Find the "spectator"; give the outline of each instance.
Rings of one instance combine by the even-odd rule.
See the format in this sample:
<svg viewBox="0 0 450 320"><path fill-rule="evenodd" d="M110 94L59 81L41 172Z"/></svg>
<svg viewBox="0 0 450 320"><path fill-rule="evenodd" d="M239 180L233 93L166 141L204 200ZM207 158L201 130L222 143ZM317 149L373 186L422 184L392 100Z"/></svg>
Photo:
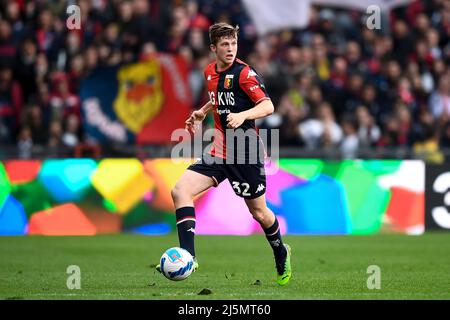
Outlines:
<svg viewBox="0 0 450 320"><path fill-rule="evenodd" d="M48 138L47 134L48 127L44 121L44 117L42 113L41 108L36 103L25 110L25 118L23 122L26 126L26 128L30 130L32 140L34 145L38 145L45 146Z"/></svg>
<svg viewBox="0 0 450 320"><path fill-rule="evenodd" d="M18 1L7 1L6 8L5 17L7 21L8 21L10 25L12 30L12 34L14 41L16 41L20 39L23 35L25 26L22 20L21 19L21 9Z"/></svg>
<svg viewBox="0 0 450 320"><path fill-rule="evenodd" d="M381 134L380 128L377 125L373 116L369 112L368 108L363 105L359 105L356 110L356 115L358 123L358 133L359 145L366 148L370 147L375 146L380 138Z"/></svg>
<svg viewBox="0 0 450 320"><path fill-rule="evenodd" d="M418 14L415 20L415 36L419 38L419 37L423 37L422 38L426 36L428 31L430 27L430 21L428 17L425 13L422 13Z"/></svg>
<svg viewBox="0 0 450 320"><path fill-rule="evenodd" d="M16 44L13 38L12 33L12 29L10 24L8 21L0 19L0 63L7 65L11 65L14 61L16 53Z"/></svg>
<svg viewBox="0 0 450 320"><path fill-rule="evenodd" d="M27 104L31 96L35 94L37 89L36 80L36 67L35 69L38 54L38 50L37 46L35 42L32 38L25 38L21 44L16 62L14 69L14 76L18 81L23 89L23 94L24 100Z"/></svg>
<svg viewBox="0 0 450 320"><path fill-rule="evenodd" d="M410 59L413 61L417 62L420 68L420 70L428 70L432 68L433 60L433 56L430 51L427 41L424 39L420 39L416 41L415 45L415 49L410 55Z"/></svg>
<svg viewBox="0 0 450 320"><path fill-rule="evenodd" d="M80 126L79 119L76 115L72 114L67 117L65 131L62 137L62 142L63 142L65 146L73 148L74 147L79 143L80 139Z"/></svg>
<svg viewBox="0 0 450 320"><path fill-rule="evenodd" d="M397 95L399 98L399 102L405 105L410 109L414 111L417 111L418 105L417 107L416 99L413 93L411 84L409 79L405 77L403 77L398 81L397 88Z"/></svg>
<svg viewBox="0 0 450 320"><path fill-rule="evenodd" d="M70 63L75 56L81 54L82 50L82 43L81 34L78 32L70 31L67 35L64 47L61 47L58 58L60 66L60 70L65 70L69 67Z"/></svg>
<svg viewBox="0 0 450 320"><path fill-rule="evenodd" d="M98 67L99 57L98 53L95 47L91 46L87 48L86 49L84 53L84 58L86 70L86 74L94 70Z"/></svg>
<svg viewBox="0 0 450 320"><path fill-rule="evenodd" d="M74 93L79 92L80 84L80 83L82 79L85 75L85 62L82 55L78 54L71 59L69 69L68 75L69 87L69 91Z"/></svg>
<svg viewBox="0 0 450 320"><path fill-rule="evenodd" d="M56 150L60 149L63 145L62 136L63 135L62 126L60 121L55 120L51 122L49 130L49 135L47 143L48 147L52 148L52 149Z"/></svg>
<svg viewBox="0 0 450 320"><path fill-rule="evenodd" d="M343 109L339 109L338 117L342 113L354 113L358 105L361 104L361 98L360 98L364 83L364 79L362 75L358 73L355 73L350 75L346 84L344 95L344 101L345 101Z"/></svg>
<svg viewBox="0 0 450 320"><path fill-rule="evenodd" d="M435 81L438 79L442 76L443 76L446 70L446 65L443 59L436 59L435 61L434 59L433 69L432 67L433 80L435 83L439 81Z"/></svg>
<svg viewBox="0 0 450 320"><path fill-rule="evenodd" d="M336 123L334 114L331 105L324 101L317 110L317 114L315 118L312 118L300 123L298 127L300 135L307 148L313 149L321 147L329 147L338 146L342 138L342 128Z"/></svg>
<svg viewBox="0 0 450 320"><path fill-rule="evenodd" d="M399 103L396 107L394 112L390 118L386 121L382 136L377 145L387 147L392 147L407 146L411 144L410 134L412 123L411 115L410 111L406 105Z"/></svg>
<svg viewBox="0 0 450 320"><path fill-rule="evenodd" d="M34 35L37 41L37 47L40 52L44 52L50 61L55 61L57 57L59 43L58 42L58 34L54 29L53 22L55 18L52 12L48 9L44 9L39 13L38 22L38 27Z"/></svg>
<svg viewBox="0 0 450 320"><path fill-rule="evenodd" d="M392 117L388 118L384 126L380 140L377 142L377 146L380 147L394 147L399 146L401 145L399 135L399 122L397 118L395 117Z"/></svg>
<svg viewBox="0 0 450 320"><path fill-rule="evenodd" d="M430 113L425 111L422 115L419 124L416 124L417 130L416 134L418 134L417 138L413 144L413 151L415 156L420 158L430 163L441 164L444 160L444 154L440 151L439 140L436 134L436 129L433 125L433 119Z"/></svg>
<svg viewBox="0 0 450 320"><path fill-rule="evenodd" d="M119 31L120 33L119 27L117 23L111 22L105 28L104 33L104 37L103 41L110 47L114 49L120 49L121 45L121 40L119 36Z"/></svg>
<svg viewBox="0 0 450 320"><path fill-rule="evenodd" d="M383 122L385 115L388 111L383 109L381 105L377 100L377 94L376 87L370 83L366 83L362 89L361 97L361 101L362 105L366 106L367 109L371 116L375 118L375 122L379 123Z"/></svg>
<svg viewBox="0 0 450 320"><path fill-rule="evenodd" d="M413 123L411 129L410 138L413 144L419 142L423 142L427 140L432 138L436 138L437 134L437 129L438 129L435 125L433 117L431 113L427 110L423 110L420 114L417 121Z"/></svg>
<svg viewBox="0 0 450 320"><path fill-rule="evenodd" d="M350 73L354 73L363 72L365 67L364 66L363 61L362 63L361 50L359 44L355 41L349 41L348 43L347 41L345 56L348 65L348 69Z"/></svg>
<svg viewBox="0 0 450 320"><path fill-rule="evenodd" d="M331 86L336 89L342 89L347 81L348 75L348 65L346 61L343 57L336 57L333 62L333 67L329 78Z"/></svg>
<svg viewBox="0 0 450 320"><path fill-rule="evenodd" d="M188 44L190 48L192 48L193 53L195 58L197 58L203 54L203 53L208 51L208 48L207 41L205 38L204 33L201 29L197 28L190 30L189 34L188 35Z"/></svg>
<svg viewBox="0 0 450 320"><path fill-rule="evenodd" d="M324 101L324 99L321 88L317 85L313 85L307 94L306 99L307 97L307 102L311 110L316 110L320 104Z"/></svg>
<svg viewBox="0 0 450 320"><path fill-rule="evenodd" d="M440 79L438 84L438 88L431 94L429 102L430 110L436 120L444 114L450 114L450 76L444 74Z"/></svg>
<svg viewBox="0 0 450 320"><path fill-rule="evenodd" d="M11 68L6 66L0 66L0 141L3 143L14 143L16 131L19 125L19 118L21 113L23 101L22 100L22 91L19 83L13 79L13 73Z"/></svg>
<svg viewBox="0 0 450 320"><path fill-rule="evenodd" d="M206 32L207 32L210 25L210 21L209 20L206 16L199 12L199 6L197 2L198 1L191 0L187 1L186 6L187 14L189 18L189 27L192 29L198 29L205 33Z"/></svg>
<svg viewBox="0 0 450 320"><path fill-rule="evenodd" d="M427 38L427 42L432 60L439 59L442 57L442 50L439 45L440 39L439 33L436 29L430 28L427 32L426 36Z"/></svg>
<svg viewBox="0 0 450 320"><path fill-rule="evenodd" d="M319 34L315 34L312 39L311 46L313 50L313 55L315 70L318 76L321 81L327 81L330 76L330 65L329 60L327 54L327 48L323 36Z"/></svg>
<svg viewBox="0 0 450 320"><path fill-rule="evenodd" d="M344 116L342 122L341 120L341 125L343 133L343 137L341 142L340 147L341 154L344 159L352 159L356 158L358 150L359 144L357 120L350 114Z"/></svg>
<svg viewBox="0 0 450 320"><path fill-rule="evenodd" d="M286 49L285 54L283 58L284 62L281 68L281 73L283 74L283 78L285 78L286 84L291 87L302 70L302 53L300 48L295 46L291 46Z"/></svg>
<svg viewBox="0 0 450 320"><path fill-rule="evenodd" d="M189 25L189 18L187 15L186 9L182 6L178 6L173 9L172 15L173 23L170 28L169 35L165 48L169 52L176 52L181 46L185 44Z"/></svg>
<svg viewBox="0 0 450 320"><path fill-rule="evenodd" d="M49 77L49 66L48 61L45 55L43 54L39 54L36 59L35 65L35 69L34 73L36 78L36 86L48 82L49 80L48 75ZM36 93L36 89L33 90L33 95L37 94Z"/></svg>
<svg viewBox="0 0 450 320"><path fill-rule="evenodd" d="M19 137L17 144L19 155L18 155L20 159L27 159L31 158L31 154L33 145L30 128L26 127L24 127L20 130Z"/></svg>
<svg viewBox="0 0 450 320"><path fill-rule="evenodd" d="M276 112L266 119L265 120L269 128L280 128L280 143L282 146L291 145L299 146L303 144L298 132L298 124L306 117L308 110L296 91L290 91L290 93L286 93L281 99L280 105L277 108Z"/></svg>
<svg viewBox="0 0 450 320"><path fill-rule="evenodd" d="M412 118L410 109L406 104L399 103L396 107L395 116L398 120L398 145L411 145L410 137L410 133L412 125Z"/></svg>
<svg viewBox="0 0 450 320"><path fill-rule="evenodd" d="M64 73L58 72L60 73L54 73L52 79L53 83L52 87L53 87L50 98L50 104L52 111L53 118L61 121L66 119L69 114L74 114L79 117L81 117L80 105L79 96L72 94L69 90L69 85L67 75Z"/></svg>
<svg viewBox="0 0 450 320"><path fill-rule="evenodd" d="M407 24L404 20L398 20L394 23L393 30L393 44L394 46L393 55L396 61L400 63L402 67L406 67L406 62L405 57L407 57L411 50L414 46L414 41Z"/></svg>

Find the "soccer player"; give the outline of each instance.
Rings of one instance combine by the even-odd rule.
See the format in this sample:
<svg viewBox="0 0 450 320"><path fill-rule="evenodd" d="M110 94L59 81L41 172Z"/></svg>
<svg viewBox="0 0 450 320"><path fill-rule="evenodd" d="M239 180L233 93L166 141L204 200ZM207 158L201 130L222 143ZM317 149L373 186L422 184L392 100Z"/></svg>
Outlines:
<svg viewBox="0 0 450 320"><path fill-rule="evenodd" d="M195 132L196 128L210 110L214 112L215 132L211 150L184 172L172 191L172 196L176 211L177 228L180 246L196 257L194 245L195 225L196 224L193 198L211 187L216 187L227 177L236 195L243 198L253 218L259 222L274 253L278 285L286 285L291 278L290 247L282 241L279 224L275 215L267 206L265 197L266 181L264 166L264 149L255 124L255 119L262 118L273 113L274 107L258 74L247 64L236 58L238 46L237 42L239 28L225 23L217 23L209 27L210 47L217 60L205 68L204 74L210 101L198 110L194 111L186 121L186 129ZM195 257L194 271L199 267ZM160 271L159 264L156 269Z"/></svg>

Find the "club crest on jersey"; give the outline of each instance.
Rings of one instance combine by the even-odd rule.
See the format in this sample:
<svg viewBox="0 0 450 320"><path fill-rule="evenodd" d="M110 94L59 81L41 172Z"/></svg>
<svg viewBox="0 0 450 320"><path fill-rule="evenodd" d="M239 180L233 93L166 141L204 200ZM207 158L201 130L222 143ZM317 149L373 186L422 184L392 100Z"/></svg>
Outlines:
<svg viewBox="0 0 450 320"><path fill-rule="evenodd" d="M224 85L224 89L231 89L233 85L233 80L234 76L233 74L229 74L225 76Z"/></svg>

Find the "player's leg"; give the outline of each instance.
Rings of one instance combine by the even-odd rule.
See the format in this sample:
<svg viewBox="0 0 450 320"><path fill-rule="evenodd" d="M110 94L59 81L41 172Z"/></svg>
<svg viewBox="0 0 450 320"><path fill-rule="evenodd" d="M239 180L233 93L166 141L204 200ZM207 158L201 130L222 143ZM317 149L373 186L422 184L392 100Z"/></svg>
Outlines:
<svg viewBox="0 0 450 320"><path fill-rule="evenodd" d="M195 164L188 167L192 170L186 170L180 178L171 192L172 198L174 202L177 225L177 229L180 247L189 251L194 258L194 272L198 267L198 263L195 254L194 238L195 234L195 226L196 222L195 217L195 209L193 203L193 199L199 194L216 185L217 181L213 174L217 174L210 169L206 169L205 165L199 164ZM160 265L158 264L155 269L160 272ZM204 172L204 174L198 172Z"/></svg>
<svg viewBox="0 0 450 320"><path fill-rule="evenodd" d="M259 222L273 251L277 268L278 278L277 282L281 285L287 284L291 276L290 257L290 249L288 245L283 244L278 222L273 212L267 207L265 198L266 180L264 165L262 162L255 164L244 164L226 165L225 170L226 174L236 194L237 195L244 198L248 208L254 219Z"/></svg>
<svg viewBox="0 0 450 320"><path fill-rule="evenodd" d="M217 185L213 177L194 171L188 168L182 175L174 187L171 191L171 195L174 203L175 209L186 206L192 206L194 205L193 201L196 196L212 187Z"/></svg>
<svg viewBox="0 0 450 320"><path fill-rule="evenodd" d="M284 285L288 283L292 274L290 262L290 247L286 244L283 243L278 221L274 213L267 206L265 196L264 194L256 198L245 199L248 208L254 219L259 222L273 251L275 259L278 277L277 281L279 285Z"/></svg>
<svg viewBox="0 0 450 320"><path fill-rule="evenodd" d="M185 249L191 253L195 258L195 253L194 240L196 220L195 218L194 197L215 185L215 181L211 177L192 170L186 170L174 187L171 192L172 198L174 202L176 216L178 236L179 237L180 247Z"/></svg>

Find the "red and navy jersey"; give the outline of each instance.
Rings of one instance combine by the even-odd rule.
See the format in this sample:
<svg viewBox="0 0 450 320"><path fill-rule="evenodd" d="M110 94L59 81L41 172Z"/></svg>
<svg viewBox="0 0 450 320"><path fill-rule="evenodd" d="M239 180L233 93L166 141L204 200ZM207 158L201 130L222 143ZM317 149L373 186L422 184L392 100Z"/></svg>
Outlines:
<svg viewBox="0 0 450 320"><path fill-rule="evenodd" d="M227 128L227 116L231 113L238 113L252 108L263 100L270 99L261 78L254 69L239 59L235 59L235 61L226 69L219 72L215 62L208 65L205 69L204 74L207 84L207 88L210 101L213 107L215 130L213 145L210 154L214 156L226 159L228 154L234 153L234 158L244 158L248 160L250 152L259 152L261 140L258 133L254 120L246 120L238 129L242 129L247 135L256 137L258 141L257 149L250 148L246 145L244 154L237 149L237 140L231 148L229 143L227 146L226 130L234 130Z"/></svg>

